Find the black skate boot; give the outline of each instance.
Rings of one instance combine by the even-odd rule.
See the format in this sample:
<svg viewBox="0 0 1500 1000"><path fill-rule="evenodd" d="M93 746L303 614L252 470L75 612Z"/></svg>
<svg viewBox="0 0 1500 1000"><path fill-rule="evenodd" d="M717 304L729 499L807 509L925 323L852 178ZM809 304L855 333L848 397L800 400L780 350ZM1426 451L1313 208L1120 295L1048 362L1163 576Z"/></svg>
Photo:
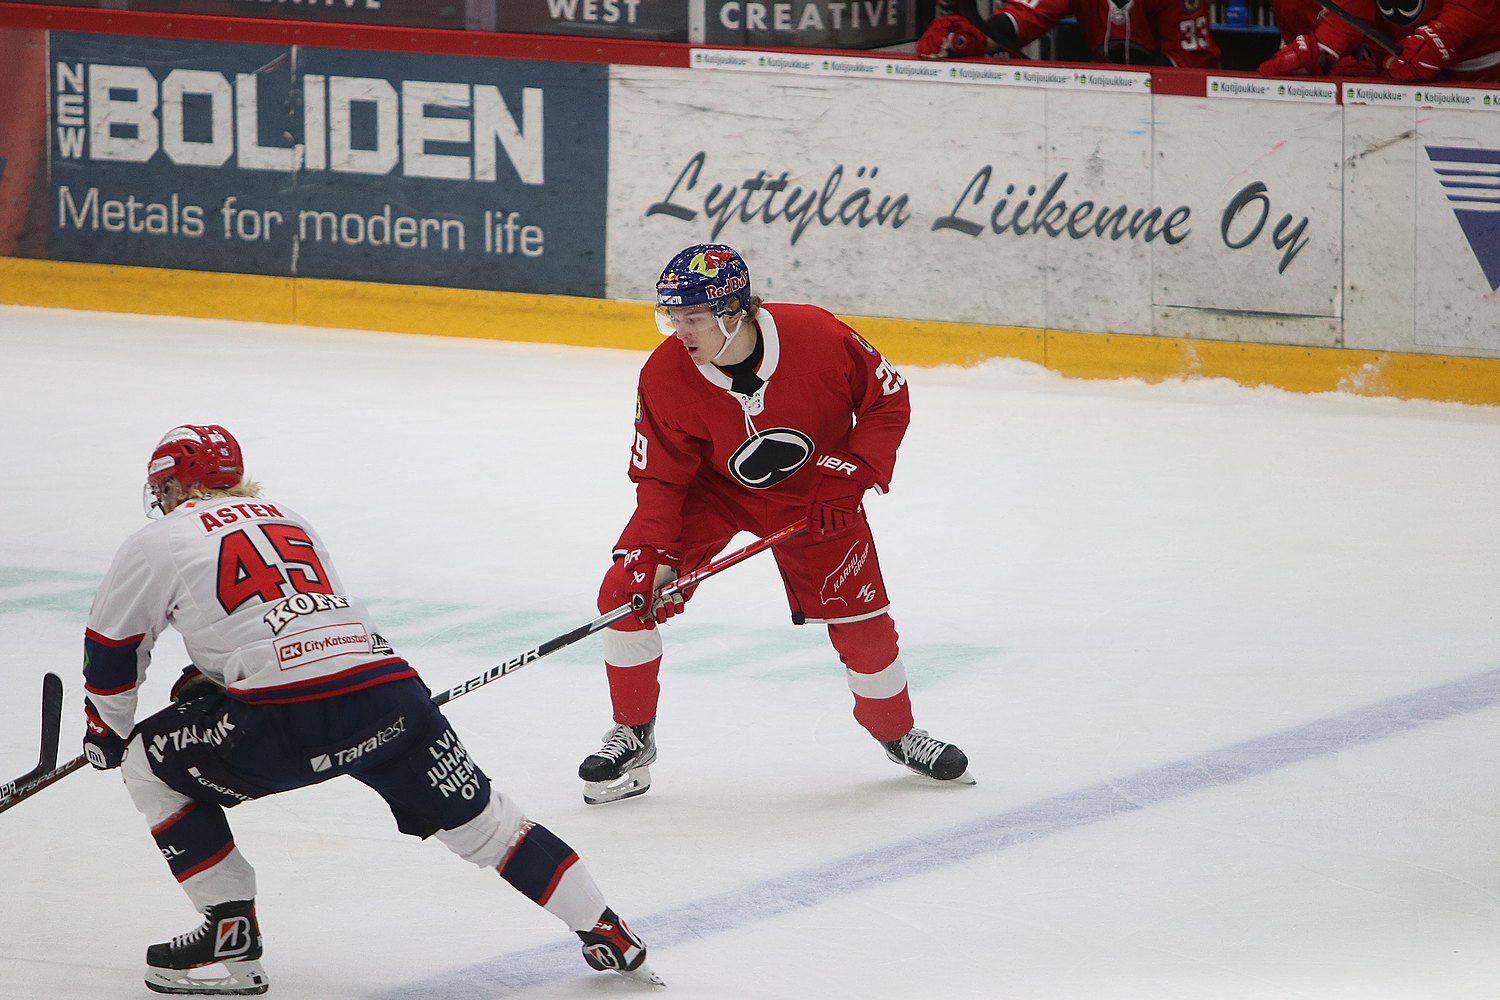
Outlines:
<svg viewBox="0 0 1500 1000"><path fill-rule="evenodd" d="M649 789L651 780L648 765L655 761L654 721L637 726L616 725L604 734L602 747L584 759L577 771L585 783L583 798L587 804L601 804L640 795Z"/></svg>
<svg viewBox="0 0 1500 1000"><path fill-rule="evenodd" d="M975 780L968 773L968 760L965 754L955 745L931 738L925 730L914 728L898 740L882 743L889 758L918 774L941 781L957 781L964 784L975 784Z"/></svg>
<svg viewBox="0 0 1500 1000"><path fill-rule="evenodd" d="M646 948L640 940L611 909L605 908L592 930L576 932L583 943L583 956L591 968L600 971L615 971L629 978L659 986L665 985L662 979L653 972L645 962Z"/></svg>
<svg viewBox="0 0 1500 1000"><path fill-rule="evenodd" d="M145 985L152 991L169 994L225 995L257 995L267 992L269 981L260 963L263 949L253 899L213 904L204 913L204 923L194 930L166 942L152 945L147 950ZM221 963L226 971L224 975L193 976L192 971Z"/></svg>

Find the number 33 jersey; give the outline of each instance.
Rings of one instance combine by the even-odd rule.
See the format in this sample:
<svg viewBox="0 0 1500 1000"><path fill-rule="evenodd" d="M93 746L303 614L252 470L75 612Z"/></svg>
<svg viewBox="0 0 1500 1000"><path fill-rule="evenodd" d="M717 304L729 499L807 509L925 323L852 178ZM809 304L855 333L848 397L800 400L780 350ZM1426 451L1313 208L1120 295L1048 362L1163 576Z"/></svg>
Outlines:
<svg viewBox="0 0 1500 1000"><path fill-rule="evenodd" d="M230 497L188 501L134 533L120 548L95 597L85 635L85 688L103 720L123 736L133 728L138 688L144 678L156 638L169 623L181 634L190 659L205 675L227 688L231 697L247 702L282 703L320 699L416 675L377 635L362 602L345 594L324 545L305 520L283 505L258 498Z"/></svg>

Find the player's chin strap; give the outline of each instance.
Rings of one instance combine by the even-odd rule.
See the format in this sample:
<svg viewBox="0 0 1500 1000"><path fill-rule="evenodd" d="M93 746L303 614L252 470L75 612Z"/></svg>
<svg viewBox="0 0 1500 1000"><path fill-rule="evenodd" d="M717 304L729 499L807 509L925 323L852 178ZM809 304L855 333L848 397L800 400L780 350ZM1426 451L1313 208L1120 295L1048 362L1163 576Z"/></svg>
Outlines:
<svg viewBox="0 0 1500 1000"><path fill-rule="evenodd" d="M717 325L725 337L725 341L719 352L712 358L710 363L717 364L729 348L734 339L743 330L746 316L743 312L736 314L739 318L733 331L726 328L724 324L724 316L715 316Z"/></svg>

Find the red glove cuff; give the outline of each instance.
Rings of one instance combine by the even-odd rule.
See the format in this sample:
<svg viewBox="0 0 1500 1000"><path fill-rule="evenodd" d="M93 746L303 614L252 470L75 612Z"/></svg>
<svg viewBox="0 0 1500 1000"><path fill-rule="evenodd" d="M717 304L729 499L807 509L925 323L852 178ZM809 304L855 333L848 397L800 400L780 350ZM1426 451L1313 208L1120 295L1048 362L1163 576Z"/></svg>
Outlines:
<svg viewBox="0 0 1500 1000"><path fill-rule="evenodd" d="M958 15L949 15L934 19L915 45L915 54L925 58L971 58L985 56L987 49L986 38L982 31L965 17Z"/></svg>
<svg viewBox="0 0 1500 1000"><path fill-rule="evenodd" d="M637 563L649 563L653 565L666 565L675 567L680 557L677 553L647 545L643 545L625 549L618 549L614 551L613 555L616 560L623 560L624 567L630 567Z"/></svg>
<svg viewBox="0 0 1500 1000"><path fill-rule="evenodd" d="M1259 71L1262 75L1275 76L1291 74L1318 74L1323 71L1324 55L1314 36L1309 34L1298 36L1260 65Z"/></svg>
<svg viewBox="0 0 1500 1000"><path fill-rule="evenodd" d="M856 457L840 452L828 452L818 457L814 464L815 472L820 473L812 484L808 514L809 526L817 536L839 533L857 522L863 494L876 483L866 465Z"/></svg>
<svg viewBox="0 0 1500 1000"><path fill-rule="evenodd" d="M877 483L877 479L864 462L856 457L843 452L831 451L819 455L813 465L815 471L831 478L851 482L862 492L874 487Z"/></svg>
<svg viewBox="0 0 1500 1000"><path fill-rule="evenodd" d="M615 550L613 561L601 586L599 606L601 612L606 613L623 603L630 603L636 610L638 618L650 629L652 620L660 623L682 609L683 601L680 596L670 601L654 599L658 567L675 568L680 559L680 553L670 553L652 546L638 546L628 549Z"/></svg>
<svg viewBox="0 0 1500 1000"><path fill-rule="evenodd" d="M1439 33L1429 25L1423 25L1399 41L1400 53L1387 64L1386 73L1393 81L1413 83L1425 82L1433 79L1453 60L1453 52Z"/></svg>
<svg viewBox="0 0 1500 1000"><path fill-rule="evenodd" d="M91 701L85 698L84 707L86 729L93 736L102 738L115 735L108 725L102 721Z"/></svg>

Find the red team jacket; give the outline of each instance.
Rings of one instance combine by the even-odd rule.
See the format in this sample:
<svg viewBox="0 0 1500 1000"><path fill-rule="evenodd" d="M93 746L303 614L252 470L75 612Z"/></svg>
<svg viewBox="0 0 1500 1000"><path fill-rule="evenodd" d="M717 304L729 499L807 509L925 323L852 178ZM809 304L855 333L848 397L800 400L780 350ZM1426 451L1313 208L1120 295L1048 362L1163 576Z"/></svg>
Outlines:
<svg viewBox="0 0 1500 1000"><path fill-rule="evenodd" d="M1221 52L1210 34L1208 0L1131 0L1120 7L1110 0L1012 0L996 8L995 16L1009 19L1015 27L1019 46L1023 47L1046 34L1062 18L1071 15L1077 18L1085 43L1090 51L1102 55L1111 45L1127 40L1140 48L1159 53L1177 67L1217 68Z"/></svg>
<svg viewBox="0 0 1500 1000"><path fill-rule="evenodd" d="M732 512L739 528L765 534L790 524L806 513L816 472L808 467L816 455L839 450L861 459L877 478L878 490L889 488L897 450L911 417L906 382L863 337L828 312L810 305L763 305L755 316L765 348L757 373L765 384L751 397L731 391L731 378L715 366L696 366L673 337L656 348L641 370L629 475L637 487L637 509L616 547L624 549L645 545L674 550L684 538L683 504L691 493Z"/></svg>

